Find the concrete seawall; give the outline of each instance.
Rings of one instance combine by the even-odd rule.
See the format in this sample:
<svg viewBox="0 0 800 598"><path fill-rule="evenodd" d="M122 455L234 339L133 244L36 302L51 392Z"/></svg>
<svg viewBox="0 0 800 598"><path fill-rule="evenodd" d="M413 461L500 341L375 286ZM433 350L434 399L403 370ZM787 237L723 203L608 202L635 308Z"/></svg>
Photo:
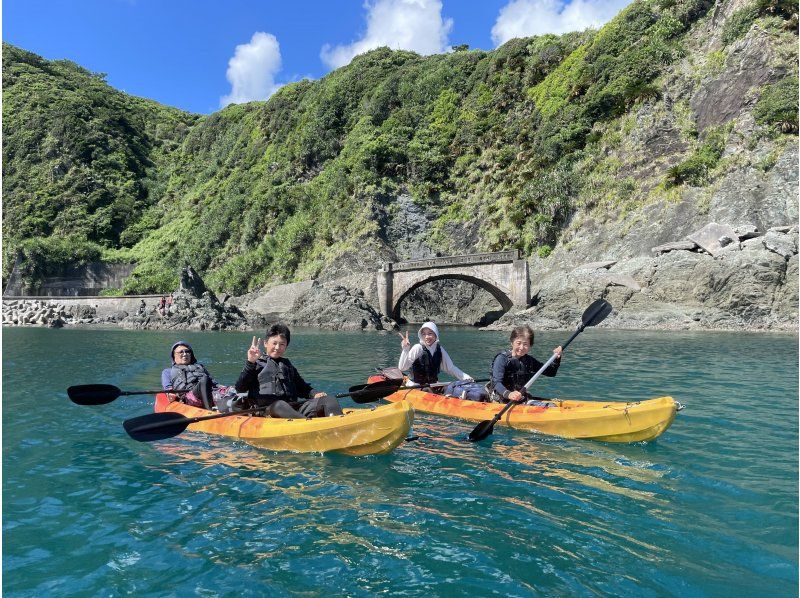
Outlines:
<svg viewBox="0 0 800 598"><path fill-rule="evenodd" d="M263 315L279 317L290 311L296 299L309 291L314 283L310 280L276 286L267 290L248 294L240 297L232 297L228 300L237 307Z"/></svg>
<svg viewBox="0 0 800 598"><path fill-rule="evenodd" d="M29 298L71 296L92 297L97 293L109 288L118 289L122 288L126 279L131 273L135 267L134 263L122 264L97 262L83 265L63 268L59 275L45 277L40 283L38 288L27 288L22 278L21 269L22 258L18 254L15 265L3 294L4 297L25 299ZM37 293L37 296L29 296L25 293Z"/></svg>

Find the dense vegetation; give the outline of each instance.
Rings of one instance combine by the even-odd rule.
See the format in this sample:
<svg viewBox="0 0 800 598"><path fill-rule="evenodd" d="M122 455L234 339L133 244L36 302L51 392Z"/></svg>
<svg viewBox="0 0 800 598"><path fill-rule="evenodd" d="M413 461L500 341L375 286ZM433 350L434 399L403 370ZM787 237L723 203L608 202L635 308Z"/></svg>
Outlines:
<svg viewBox="0 0 800 598"><path fill-rule="evenodd" d="M706 15L714 0L637 0L600 31L512 40L490 53L458 46L452 53L423 57L407 51L373 50L318 81L289 84L267 101L232 106L204 118L114 91L98 76L66 61L51 62L4 44L3 82L4 94L4 279L8 276L14 255L21 251L31 280L69 261L132 260L139 263L125 291L160 292L176 287L178 267L188 262L204 274L211 287L238 294L272 281L312 277L339 255L385 241L385 224L400 215L395 198L403 192L435 219L432 242L447 252L451 224L480 221L480 250L515 248L545 256L558 240L559 231L599 179L591 174L602 171L603 123L617 120L638 104L660 98L659 75L685 53L684 38L691 25ZM705 184L723 149L720 135L708 135L684 164L668 173L666 185ZM760 118L767 124L783 123L794 107L795 132L797 78L766 93ZM756 11L739 18L748 25L758 18L784 18L769 12L768 0L760 0ZM633 186L622 182L612 193L631 194Z"/></svg>
<svg viewBox="0 0 800 598"><path fill-rule="evenodd" d="M17 252L22 253L29 277L36 278L66 265L99 260L106 249L134 246L159 220L154 209L165 183L165 157L180 144L197 117L113 90L104 82L104 76L91 73L69 61L47 61L31 53L3 43L3 203L4 279Z"/></svg>

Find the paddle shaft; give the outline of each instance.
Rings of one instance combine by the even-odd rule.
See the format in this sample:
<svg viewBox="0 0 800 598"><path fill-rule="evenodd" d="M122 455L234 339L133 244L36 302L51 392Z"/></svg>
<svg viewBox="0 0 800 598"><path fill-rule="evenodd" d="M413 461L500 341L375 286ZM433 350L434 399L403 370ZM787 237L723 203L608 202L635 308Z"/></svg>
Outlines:
<svg viewBox="0 0 800 598"><path fill-rule="evenodd" d="M554 353L533 377L524 385L525 391L529 390L538 377L554 362L557 357ZM566 342L562 346L562 353L568 346L585 328L585 324L581 323L576 330Z"/></svg>
<svg viewBox="0 0 800 598"><path fill-rule="evenodd" d="M166 390L164 389L158 389L160 390L138 391L119 391L119 396L143 395L150 394L158 394L162 393L171 394L169 393L175 394L186 393L190 392L190 389L181 389L183 390L173 389Z"/></svg>
<svg viewBox="0 0 800 598"><path fill-rule="evenodd" d="M437 387L446 386L452 384L455 386L459 386L465 384L472 383L489 382L491 379L475 379L471 381L465 380L450 382L440 382L427 385L424 386L431 387Z"/></svg>

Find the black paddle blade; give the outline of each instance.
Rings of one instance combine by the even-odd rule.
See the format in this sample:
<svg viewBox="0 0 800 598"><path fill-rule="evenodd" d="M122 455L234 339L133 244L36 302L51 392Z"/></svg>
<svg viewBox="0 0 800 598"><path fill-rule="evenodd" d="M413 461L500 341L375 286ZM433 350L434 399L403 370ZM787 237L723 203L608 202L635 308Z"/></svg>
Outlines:
<svg viewBox="0 0 800 598"><path fill-rule="evenodd" d="M593 326L603 321L613 310L613 308L611 304L603 299L598 299L587 308L583 314L582 319L583 326Z"/></svg>
<svg viewBox="0 0 800 598"><path fill-rule="evenodd" d="M480 423L469 433L468 438L469 441L474 442L481 441L493 433L493 428L496 420L485 420Z"/></svg>
<svg viewBox="0 0 800 598"><path fill-rule="evenodd" d="M368 388L371 384L358 384L360 385L351 386L347 393L338 394L335 396L339 398L349 396L349 394Z"/></svg>
<svg viewBox="0 0 800 598"><path fill-rule="evenodd" d="M130 419L123 422L124 429L134 440L145 442L162 440L176 436L183 432L191 422L190 419L176 412L160 412L146 415Z"/></svg>
<svg viewBox="0 0 800 598"><path fill-rule="evenodd" d="M108 384L90 384L88 385L82 385L70 386L67 391L70 400L79 405L97 405L106 404L112 402L121 395L121 390L115 386Z"/></svg>
<svg viewBox="0 0 800 598"><path fill-rule="evenodd" d="M358 404L373 402L385 397L397 391L401 386L401 381L385 380L365 385L361 388L355 387L351 387L350 392L343 396L349 396Z"/></svg>

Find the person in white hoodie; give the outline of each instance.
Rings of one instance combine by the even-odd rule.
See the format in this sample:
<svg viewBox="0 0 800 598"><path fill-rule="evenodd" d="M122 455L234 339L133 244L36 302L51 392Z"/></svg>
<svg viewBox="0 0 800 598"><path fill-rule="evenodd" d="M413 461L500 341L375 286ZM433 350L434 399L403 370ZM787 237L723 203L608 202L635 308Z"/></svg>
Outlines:
<svg viewBox="0 0 800 598"><path fill-rule="evenodd" d="M410 381L417 385L426 386L438 382L438 375L441 370L459 380L472 382L473 378L454 365L450 357L439 341L438 327L432 322L425 322L419 330L418 335L420 342L412 347L408 337L408 332L404 335L400 333L402 351L398 366L401 371L410 370Z"/></svg>

